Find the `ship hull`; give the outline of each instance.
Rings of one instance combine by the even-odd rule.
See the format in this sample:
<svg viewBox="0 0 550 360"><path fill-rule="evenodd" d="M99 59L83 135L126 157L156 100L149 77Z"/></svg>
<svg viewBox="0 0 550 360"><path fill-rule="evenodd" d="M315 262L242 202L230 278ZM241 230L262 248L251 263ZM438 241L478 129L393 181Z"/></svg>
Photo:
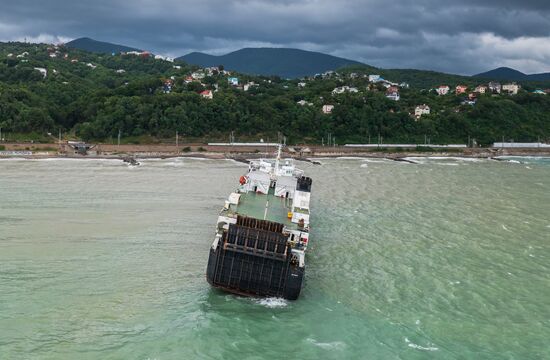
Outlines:
<svg viewBox="0 0 550 360"><path fill-rule="evenodd" d="M290 263L289 258L279 259L233 251L220 246L216 249L210 249L209 259L207 269L207 280L212 286L238 295L260 297L278 297L290 300L296 300L300 294L304 277L305 268Z"/></svg>

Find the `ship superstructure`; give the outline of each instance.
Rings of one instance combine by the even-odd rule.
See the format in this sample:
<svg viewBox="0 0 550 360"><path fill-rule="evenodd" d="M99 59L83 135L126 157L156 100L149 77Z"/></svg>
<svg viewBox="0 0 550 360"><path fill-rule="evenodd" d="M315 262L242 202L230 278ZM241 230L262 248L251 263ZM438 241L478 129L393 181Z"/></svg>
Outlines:
<svg viewBox="0 0 550 360"><path fill-rule="evenodd" d="M292 159L281 159L281 146L279 146L276 159L262 159L250 162L248 172L239 179L239 188L229 195L219 215L215 238L210 250L207 271L207 280L212 286L243 295L266 297L280 297L292 300L297 299L301 290L305 269L305 253L308 247L310 224L310 199L312 180L304 175L303 171L296 169Z"/></svg>

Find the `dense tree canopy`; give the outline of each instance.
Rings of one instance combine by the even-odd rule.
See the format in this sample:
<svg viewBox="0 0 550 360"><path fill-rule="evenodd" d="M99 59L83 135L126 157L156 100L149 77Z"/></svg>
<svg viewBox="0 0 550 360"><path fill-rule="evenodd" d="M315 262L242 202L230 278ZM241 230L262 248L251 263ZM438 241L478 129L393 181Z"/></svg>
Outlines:
<svg viewBox="0 0 550 360"><path fill-rule="evenodd" d="M468 138L476 139L482 145L503 139L521 141L547 140L550 136L550 96L532 94L530 90L538 84L524 84L524 90L517 95L480 95L475 105L462 105L465 95L439 96L429 88L445 83L452 88L460 83L473 88L479 80L429 72L402 70L386 70L382 75L395 82L408 81L412 87L401 89L401 101L387 100L384 87L370 85L364 75L373 70L356 67L341 70L337 75L297 80L236 75L241 83L256 83L247 90L230 86L222 68L199 81L184 81L196 68L185 64L128 55L98 55L61 47L15 43L0 44L0 123L3 133L56 133L61 129L83 139L100 141L117 136L119 131L126 137L148 135L161 139L172 137L175 133L192 138L219 139L234 131L237 137L275 137L280 131L293 142L320 143L329 133L340 143L377 141L379 136L386 142L423 142L426 136L434 143L466 143ZM431 113L417 120L412 116L415 106L425 103L431 107ZM344 85L356 87L359 92L333 95L331 90ZM214 99L204 99L199 93L206 89L214 90ZM326 104L336 105L332 114L322 114L321 107ZM165 81L170 81L173 85L167 91ZM46 76L35 68L47 69ZM298 105L301 99L311 104Z"/></svg>

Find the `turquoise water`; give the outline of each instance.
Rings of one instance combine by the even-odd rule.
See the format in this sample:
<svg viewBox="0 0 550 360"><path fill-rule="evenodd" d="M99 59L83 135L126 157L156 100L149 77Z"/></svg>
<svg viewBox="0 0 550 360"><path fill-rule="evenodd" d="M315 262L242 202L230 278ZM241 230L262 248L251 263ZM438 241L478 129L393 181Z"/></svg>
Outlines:
<svg viewBox="0 0 550 360"><path fill-rule="evenodd" d="M416 164L360 159L321 160L323 165L300 164L314 180L312 234L308 256L305 287L298 302L241 298L210 289L205 280L205 268L218 211L227 195L236 187L247 166L229 161L178 159L145 161L135 169L113 160L0 160L0 359L463 359L550 359L550 160L538 158L508 158L500 160L412 159Z"/></svg>

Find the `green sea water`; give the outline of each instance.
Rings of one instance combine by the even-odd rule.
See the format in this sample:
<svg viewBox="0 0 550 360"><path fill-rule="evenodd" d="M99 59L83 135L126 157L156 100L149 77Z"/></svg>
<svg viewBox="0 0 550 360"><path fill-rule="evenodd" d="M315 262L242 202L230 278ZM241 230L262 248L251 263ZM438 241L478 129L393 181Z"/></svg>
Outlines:
<svg viewBox="0 0 550 360"><path fill-rule="evenodd" d="M205 269L218 212L228 194L235 189L247 165L226 161L183 159L149 160L134 168L114 160L0 160L0 359L499 359L550 359L550 159L512 158L500 161L433 158L413 160L416 164L370 159L324 159L321 166L299 163L313 179L312 228L304 289L298 301L242 298L211 289L205 279Z"/></svg>

